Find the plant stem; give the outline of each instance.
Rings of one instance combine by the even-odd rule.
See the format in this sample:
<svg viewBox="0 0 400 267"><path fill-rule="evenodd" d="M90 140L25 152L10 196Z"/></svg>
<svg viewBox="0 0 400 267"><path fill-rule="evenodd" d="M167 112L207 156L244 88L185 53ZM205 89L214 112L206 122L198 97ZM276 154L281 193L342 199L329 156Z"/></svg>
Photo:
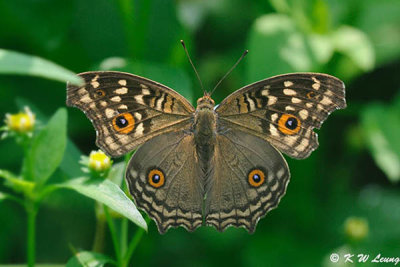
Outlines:
<svg viewBox="0 0 400 267"><path fill-rule="evenodd" d="M28 219L27 222L27 262L29 267L33 267L35 264L35 231L36 217L38 209L36 203L31 200L27 200L26 205L26 210Z"/></svg>
<svg viewBox="0 0 400 267"><path fill-rule="evenodd" d="M128 240L127 242L128 234L128 219L124 218L123 218L121 222L121 226L120 241L120 245L121 255L125 255L125 254L127 250Z"/></svg>
<svg viewBox="0 0 400 267"><path fill-rule="evenodd" d="M96 225L95 235L92 250L95 252L102 253L104 249L104 245L105 229L105 221L104 217L97 216Z"/></svg>
<svg viewBox="0 0 400 267"><path fill-rule="evenodd" d="M121 253L119 245L117 232L112 218L110 214L109 215L108 207L104 206L104 210L106 218L110 231L115 251L116 257L118 264L118 266L121 266Z"/></svg>
<svg viewBox="0 0 400 267"><path fill-rule="evenodd" d="M127 267L133 254L143 235L145 231L143 228L138 228L134 236L131 240L128 247L126 254L125 254L121 265L120 266L122 267ZM150 219L148 216L147 218L145 218L147 224L150 220Z"/></svg>

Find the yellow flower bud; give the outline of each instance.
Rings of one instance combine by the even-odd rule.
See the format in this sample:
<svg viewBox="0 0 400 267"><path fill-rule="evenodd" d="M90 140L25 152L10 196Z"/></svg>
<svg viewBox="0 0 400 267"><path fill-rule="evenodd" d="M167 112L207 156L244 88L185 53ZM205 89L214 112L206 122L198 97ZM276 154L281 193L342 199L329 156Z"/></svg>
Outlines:
<svg viewBox="0 0 400 267"><path fill-rule="evenodd" d="M88 166L89 168L90 169L97 172L103 172L109 170L111 166L111 160L103 151L99 150L97 151L93 151L90 153Z"/></svg>
<svg viewBox="0 0 400 267"><path fill-rule="evenodd" d="M26 133L32 131L34 127L35 123L35 116L28 107L24 107L24 112L22 112L15 114L6 114L6 117L5 122L9 130L20 133Z"/></svg>
<svg viewBox="0 0 400 267"><path fill-rule="evenodd" d="M344 224L344 228L346 236L353 240L358 241L365 239L368 235L369 231L369 227L368 222L365 218L355 217L351 217L347 218Z"/></svg>

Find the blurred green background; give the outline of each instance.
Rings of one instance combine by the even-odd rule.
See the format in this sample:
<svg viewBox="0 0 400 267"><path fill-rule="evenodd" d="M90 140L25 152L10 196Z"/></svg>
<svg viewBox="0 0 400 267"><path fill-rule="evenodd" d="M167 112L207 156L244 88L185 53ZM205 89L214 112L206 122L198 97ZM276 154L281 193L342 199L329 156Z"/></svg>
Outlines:
<svg viewBox="0 0 400 267"><path fill-rule="evenodd" d="M308 158L300 161L287 158L292 174L287 193L278 207L260 221L254 234L250 235L243 229L230 228L222 234L207 226L190 233L183 229L171 229L164 235L159 234L153 222L149 223L149 232L142 237L131 262L136 266L343 266L343 261L335 264L329 260L331 253L338 253L341 258L347 253L400 257L400 91L400 2L396 0L350 0L346 1L322 0L255 0L185 0L177 1L155 0L75 0L65 1L43 0L0 1L0 48L45 58L76 73L92 70L113 69L126 71L153 79L175 89L194 103L202 92L179 41L184 40L206 88L210 90L247 48L248 55L214 93L214 99L219 102L230 93L249 83L278 74L300 71L324 72L342 79L346 85L347 109L334 112L318 131L320 147ZM37 262L64 264L72 255L70 245L79 250L91 250L95 228L94 201L70 191L58 191L45 199L39 211L37 226ZM8 73L0 76L0 114L2 121L6 113L16 113L28 104L41 122L45 122L60 107L65 106L65 83L37 77ZM12 202L0 200L0 264L26 263L26 216L22 208ZM95 148L95 132L89 120L78 109L68 108L68 136L84 155ZM23 152L11 138L0 141L0 168L19 173ZM79 156L69 162L71 173L80 175ZM50 178L55 181L71 178L60 170ZM112 244L108 235L104 254L113 255ZM0 179L0 191L8 191ZM6 73L8 68L3 64L0 71ZM130 224L130 234L138 227ZM367 267L371 262L357 264Z"/></svg>

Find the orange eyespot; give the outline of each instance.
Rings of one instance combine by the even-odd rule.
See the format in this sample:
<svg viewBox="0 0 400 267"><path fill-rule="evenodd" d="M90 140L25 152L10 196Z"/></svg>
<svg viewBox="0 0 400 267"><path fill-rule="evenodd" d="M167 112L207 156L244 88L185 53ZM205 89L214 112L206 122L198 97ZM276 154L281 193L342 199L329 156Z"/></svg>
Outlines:
<svg viewBox="0 0 400 267"><path fill-rule="evenodd" d="M264 183L265 179L265 173L263 170L259 169L254 169L250 171L248 175L248 181L250 185L254 187L258 187L262 185Z"/></svg>
<svg viewBox="0 0 400 267"><path fill-rule="evenodd" d="M284 134L291 135L298 133L300 129L301 123L299 119L295 116L290 114L283 114L280 118L278 122L278 130Z"/></svg>
<svg viewBox="0 0 400 267"><path fill-rule="evenodd" d="M308 92L306 96L307 96L307 98L311 99L316 97L318 95L313 91L309 92Z"/></svg>
<svg viewBox="0 0 400 267"><path fill-rule="evenodd" d="M135 120L132 114L130 113L123 113L118 115L112 120L113 127L117 132L123 134L127 134L131 132L135 127Z"/></svg>
<svg viewBox="0 0 400 267"><path fill-rule="evenodd" d="M95 91L96 96L99 97L104 97L105 95L105 91L101 89L99 89Z"/></svg>
<svg viewBox="0 0 400 267"><path fill-rule="evenodd" d="M150 185L156 188L158 188L164 185L165 179L164 173L159 169L157 168L152 168L154 169L150 169L147 176L148 177L148 181Z"/></svg>

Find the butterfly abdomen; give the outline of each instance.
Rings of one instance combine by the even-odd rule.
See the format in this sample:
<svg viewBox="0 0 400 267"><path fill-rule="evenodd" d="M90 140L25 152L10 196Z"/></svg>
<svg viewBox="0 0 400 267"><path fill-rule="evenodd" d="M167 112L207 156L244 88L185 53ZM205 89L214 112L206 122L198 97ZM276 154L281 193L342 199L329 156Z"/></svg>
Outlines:
<svg viewBox="0 0 400 267"><path fill-rule="evenodd" d="M195 141L197 155L201 164L201 168L206 174L209 170L210 162L214 153L216 138L216 114L214 110L214 101L208 97L204 97L199 99L195 115L194 124L193 123L194 143Z"/></svg>

